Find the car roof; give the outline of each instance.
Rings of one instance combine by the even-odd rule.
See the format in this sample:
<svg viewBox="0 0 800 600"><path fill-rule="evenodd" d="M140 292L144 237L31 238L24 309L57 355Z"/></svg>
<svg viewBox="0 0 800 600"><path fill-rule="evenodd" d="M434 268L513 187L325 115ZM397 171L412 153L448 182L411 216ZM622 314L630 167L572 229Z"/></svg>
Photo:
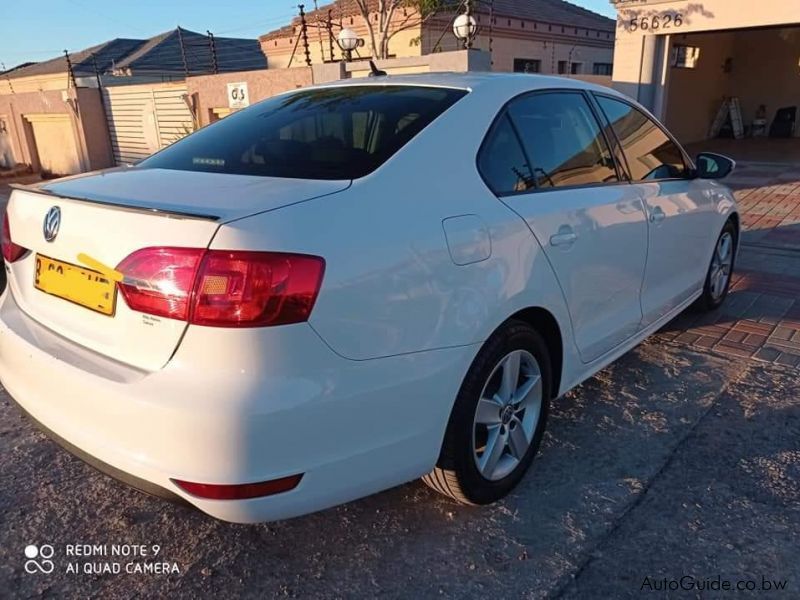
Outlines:
<svg viewBox="0 0 800 600"><path fill-rule="evenodd" d="M374 85L382 86L389 85L397 85L446 87L476 91L489 86L495 89L501 88L508 93L514 94L543 89L572 89L600 91L611 95L622 96L618 92L608 87L568 77L518 73L468 72L461 73L444 72L407 75L390 75L375 77L340 80L313 87L332 87Z"/></svg>

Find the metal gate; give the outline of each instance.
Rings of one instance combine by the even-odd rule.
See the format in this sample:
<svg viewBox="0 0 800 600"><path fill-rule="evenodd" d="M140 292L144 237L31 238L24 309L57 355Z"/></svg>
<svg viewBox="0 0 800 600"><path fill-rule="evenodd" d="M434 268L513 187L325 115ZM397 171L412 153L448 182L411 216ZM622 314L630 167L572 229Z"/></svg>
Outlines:
<svg viewBox="0 0 800 600"><path fill-rule="evenodd" d="M193 127L192 114L187 103L187 89L184 83L161 83L157 84L114 86L103 89L103 97L115 162L119 165L134 163L144 158L190 133Z"/></svg>

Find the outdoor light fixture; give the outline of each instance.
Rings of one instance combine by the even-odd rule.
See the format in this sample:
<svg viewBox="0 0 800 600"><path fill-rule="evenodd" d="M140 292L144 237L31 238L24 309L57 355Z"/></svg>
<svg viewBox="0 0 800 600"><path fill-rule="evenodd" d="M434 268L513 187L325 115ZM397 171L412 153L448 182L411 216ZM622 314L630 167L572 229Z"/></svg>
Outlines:
<svg viewBox="0 0 800 600"><path fill-rule="evenodd" d="M355 31L349 28L342 28L337 37L337 42L345 55L345 59L348 63L352 58L352 51L361 45L363 45L363 41L358 36Z"/></svg>
<svg viewBox="0 0 800 600"><path fill-rule="evenodd" d="M457 16L453 23L453 32L457 39L462 40L465 49L471 48L472 42L477 32L477 21L471 14L466 13Z"/></svg>

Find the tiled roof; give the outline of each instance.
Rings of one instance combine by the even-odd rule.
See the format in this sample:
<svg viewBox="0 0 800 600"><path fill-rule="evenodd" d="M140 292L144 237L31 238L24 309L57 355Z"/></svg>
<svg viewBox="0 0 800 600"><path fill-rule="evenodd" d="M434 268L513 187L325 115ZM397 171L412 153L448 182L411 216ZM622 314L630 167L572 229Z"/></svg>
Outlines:
<svg viewBox="0 0 800 600"><path fill-rule="evenodd" d="M94 75L93 55L100 71L104 72L110 69L112 64L130 53L146 42L143 40L117 38L89 48L69 54L76 76L83 76ZM8 77L12 79L41 75L64 73L68 70L65 56L61 56L48 60L34 63L28 66L10 70Z"/></svg>
<svg viewBox="0 0 800 600"><path fill-rule="evenodd" d="M171 73L182 76L185 71L179 31L183 42L189 74L202 74L211 73L213 64L210 41L205 35L180 28L162 33L147 40L117 39L70 54L70 58L76 77L95 75L94 62L102 75L108 73L138 75ZM219 37L215 39L217 66L219 72L247 70L266 68L266 59L256 39L223 38ZM62 56L8 71L8 77L12 79L40 75L63 73L67 71L66 59Z"/></svg>
<svg viewBox="0 0 800 600"><path fill-rule="evenodd" d="M499 17L523 19L548 23L608 31L615 31L615 20L562 0L494 0L494 14ZM328 10L332 10L332 16L335 21L342 17L347 17L359 14L359 10L355 0L337 0L305 15L308 23L327 19ZM289 25L279 28L259 37L259 40L264 41L292 36L300 23L299 17L295 17ZM473 7L474 12L487 13L489 8L483 3ZM377 7L377 0L369 0L372 6ZM455 7L460 3L453 1Z"/></svg>
<svg viewBox="0 0 800 600"><path fill-rule="evenodd" d="M494 0L494 11L499 16L539 21L576 27L613 31L615 30L615 21L607 17L562 0Z"/></svg>
<svg viewBox="0 0 800 600"><path fill-rule="evenodd" d="M213 60L210 40L208 36L181 28L177 28L154 37L149 40L137 50L116 64L116 72L134 75L164 73L184 74L185 68L190 74L204 74L211 73L213 68ZM215 37L214 41L218 71L223 72L259 69L267 67L266 59L257 40L233 38Z"/></svg>

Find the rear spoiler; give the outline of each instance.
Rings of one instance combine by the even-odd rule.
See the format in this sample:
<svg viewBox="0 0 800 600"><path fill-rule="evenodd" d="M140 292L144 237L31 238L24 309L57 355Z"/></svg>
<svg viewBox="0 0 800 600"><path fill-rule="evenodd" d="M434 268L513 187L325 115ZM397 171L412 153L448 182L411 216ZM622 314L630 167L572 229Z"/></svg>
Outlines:
<svg viewBox="0 0 800 600"><path fill-rule="evenodd" d="M165 208L157 208L138 206L134 204L130 204L100 200L91 198L59 194L46 189L41 183L29 184L10 183L11 188L30 193L34 193L58 198L81 201L114 208L125 211L162 215L169 218L190 219L217 221L221 220L218 215L203 214Z"/></svg>

